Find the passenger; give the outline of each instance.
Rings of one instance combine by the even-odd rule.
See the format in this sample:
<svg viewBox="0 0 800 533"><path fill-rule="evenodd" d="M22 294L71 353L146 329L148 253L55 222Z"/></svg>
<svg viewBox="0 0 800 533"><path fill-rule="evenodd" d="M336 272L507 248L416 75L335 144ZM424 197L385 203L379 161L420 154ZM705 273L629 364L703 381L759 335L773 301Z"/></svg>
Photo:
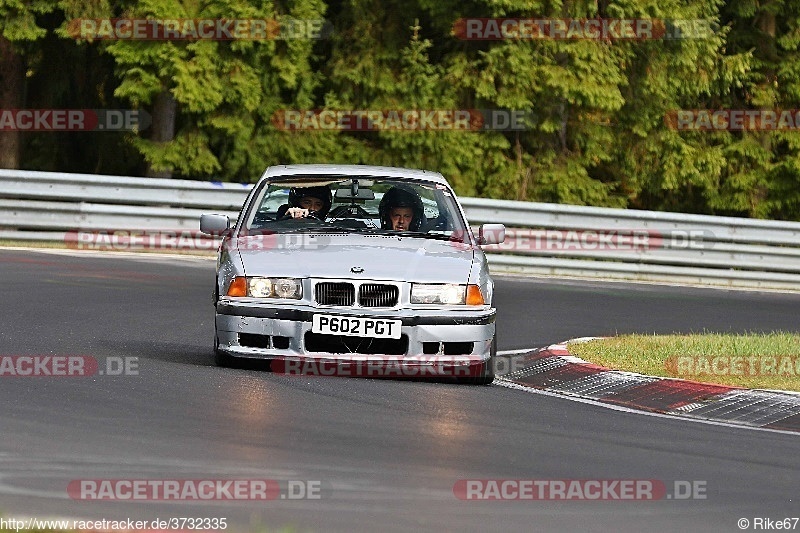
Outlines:
<svg viewBox="0 0 800 533"><path fill-rule="evenodd" d="M417 193L404 187L394 187L385 193L379 205L379 213L382 229L398 231L419 231L425 218L421 198Z"/></svg>
<svg viewBox="0 0 800 533"><path fill-rule="evenodd" d="M332 205L332 192L328 186L317 186L315 187L294 187L290 189L288 204L284 204L278 209L277 216L278 220L288 215L295 219L308 217L311 213L321 220L325 219Z"/></svg>

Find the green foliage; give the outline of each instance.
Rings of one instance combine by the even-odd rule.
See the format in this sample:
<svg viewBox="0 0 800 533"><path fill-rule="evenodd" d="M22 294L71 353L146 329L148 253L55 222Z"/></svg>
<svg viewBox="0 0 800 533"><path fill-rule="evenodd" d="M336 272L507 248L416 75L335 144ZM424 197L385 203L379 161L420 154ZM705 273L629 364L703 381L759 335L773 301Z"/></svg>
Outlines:
<svg viewBox="0 0 800 533"><path fill-rule="evenodd" d="M53 3L46 0L35 0L31 1L21 0L0 0L0 27L2 27L2 36L14 43L34 41L46 35L46 30L38 25L35 16L53 11Z"/></svg>
<svg viewBox="0 0 800 533"><path fill-rule="evenodd" d="M104 137L76 161L64 162L58 144L34 135L26 150L26 165L43 168L62 167L86 171L113 168L119 173L168 172L177 177L253 181L272 163L327 162L397 165L440 170L461 194L538 201L800 220L800 133L788 131L679 131L664 118L681 109L800 109L800 4L792 0L622 0L602 3L537 0L283 0L58 0L0 0L0 30L27 59L30 96L36 102L64 107L133 107L159 114L156 103L168 94L175 102L174 138L158 140L148 132ZM334 26L330 38L220 41L80 41L69 33L69 21L82 18L197 19L201 18L326 19ZM453 24L462 17L593 18L704 20L716 25L714 33L696 38L640 40L529 40L465 41L457 37ZM283 131L272 122L278 111L315 109L376 110L520 110L529 117L525 131ZM82 63L89 74L77 85L61 60ZM107 153L125 154L111 164Z"/></svg>

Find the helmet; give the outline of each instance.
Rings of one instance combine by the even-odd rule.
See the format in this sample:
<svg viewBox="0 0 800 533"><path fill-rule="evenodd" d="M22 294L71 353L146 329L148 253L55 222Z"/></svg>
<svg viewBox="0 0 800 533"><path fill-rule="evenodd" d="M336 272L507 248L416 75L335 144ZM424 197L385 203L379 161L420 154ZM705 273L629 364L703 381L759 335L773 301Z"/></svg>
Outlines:
<svg viewBox="0 0 800 533"><path fill-rule="evenodd" d="M379 205L379 213L382 229L392 229L392 224L390 218L390 212L392 208L401 207L407 207L411 208L413 217L409 227L409 231L419 231L424 217L423 205L420 196L414 191L404 187L396 186L385 193Z"/></svg>
<svg viewBox="0 0 800 533"><path fill-rule="evenodd" d="M317 186L313 187L293 187L290 189L288 202L290 207L300 207L300 200L305 197L312 197L322 201L324 205L322 209L317 212L318 216L323 219L326 217L332 205L332 192L328 186Z"/></svg>

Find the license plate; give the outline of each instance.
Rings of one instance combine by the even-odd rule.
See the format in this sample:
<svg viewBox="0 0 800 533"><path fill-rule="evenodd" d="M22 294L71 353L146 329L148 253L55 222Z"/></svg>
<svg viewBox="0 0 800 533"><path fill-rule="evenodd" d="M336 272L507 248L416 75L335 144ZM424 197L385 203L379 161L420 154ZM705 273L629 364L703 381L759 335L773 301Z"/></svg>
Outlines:
<svg viewBox="0 0 800 533"><path fill-rule="evenodd" d="M401 320L377 319L361 317L351 317L317 314L312 316L312 332L314 333L376 338L388 338L399 339L401 335Z"/></svg>

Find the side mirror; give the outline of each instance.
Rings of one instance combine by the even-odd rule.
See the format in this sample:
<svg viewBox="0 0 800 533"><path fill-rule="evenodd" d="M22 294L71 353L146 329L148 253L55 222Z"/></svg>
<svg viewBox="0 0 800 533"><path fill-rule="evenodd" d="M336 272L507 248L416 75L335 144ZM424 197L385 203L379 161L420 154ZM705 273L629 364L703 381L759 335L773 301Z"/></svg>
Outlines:
<svg viewBox="0 0 800 533"><path fill-rule="evenodd" d="M230 220L226 215L212 214L202 214L200 220L200 230L201 232L209 235L220 236L230 230Z"/></svg>
<svg viewBox="0 0 800 533"><path fill-rule="evenodd" d="M502 224L484 224L479 227L478 240L478 245L486 245L499 244L505 241L505 226Z"/></svg>

